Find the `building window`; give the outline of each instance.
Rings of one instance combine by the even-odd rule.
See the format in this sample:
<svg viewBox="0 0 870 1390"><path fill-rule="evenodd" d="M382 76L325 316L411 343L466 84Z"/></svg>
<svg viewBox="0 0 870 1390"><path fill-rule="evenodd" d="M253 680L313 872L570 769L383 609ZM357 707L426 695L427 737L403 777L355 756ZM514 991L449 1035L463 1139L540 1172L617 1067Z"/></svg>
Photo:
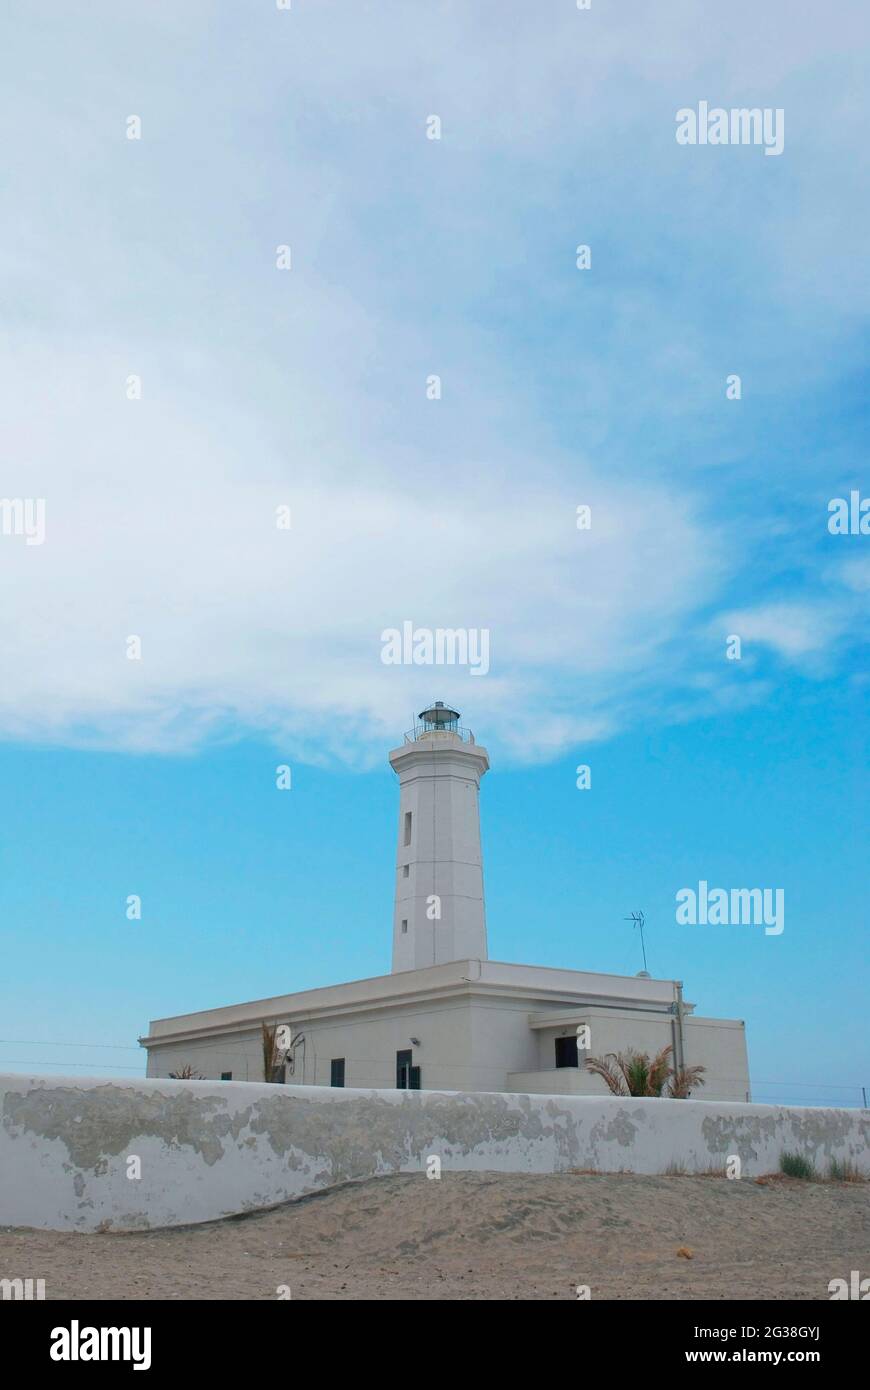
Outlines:
<svg viewBox="0 0 870 1390"><path fill-rule="evenodd" d="M401 928L402 934L407 934L408 927L408 923L407 919L403 919L401 924Z"/></svg>
<svg viewBox="0 0 870 1390"><path fill-rule="evenodd" d="M409 1049L396 1052L396 1088L421 1090L421 1074L420 1067L412 1065L412 1051Z"/></svg>
<svg viewBox="0 0 870 1390"><path fill-rule="evenodd" d="M555 1068L578 1067L578 1057L577 1038L576 1034L555 1039Z"/></svg>
<svg viewBox="0 0 870 1390"><path fill-rule="evenodd" d="M331 1059L331 1074L330 1085L333 1087L345 1087L345 1058Z"/></svg>
<svg viewBox="0 0 870 1390"><path fill-rule="evenodd" d="M220 1079L223 1080L232 1080L233 1074L231 1070L226 1072L222 1072Z"/></svg>
<svg viewBox="0 0 870 1390"><path fill-rule="evenodd" d="M403 868L403 877L408 879L409 875L409 865L405 864Z"/></svg>
<svg viewBox="0 0 870 1390"><path fill-rule="evenodd" d="M404 845L409 846L411 842L412 824L412 812L406 811L404 819Z"/></svg>

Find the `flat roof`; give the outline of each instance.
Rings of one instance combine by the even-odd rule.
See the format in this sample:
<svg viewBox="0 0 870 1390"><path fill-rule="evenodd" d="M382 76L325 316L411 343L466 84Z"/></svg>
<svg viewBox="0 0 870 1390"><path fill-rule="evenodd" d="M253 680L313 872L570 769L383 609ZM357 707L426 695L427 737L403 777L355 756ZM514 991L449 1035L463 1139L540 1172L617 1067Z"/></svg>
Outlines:
<svg viewBox="0 0 870 1390"><path fill-rule="evenodd" d="M232 1032L270 1018L315 1019L320 1016L359 1012L378 1006L391 1007L456 994L490 994L503 997L532 995L535 999L572 1004L605 1001L636 1006L668 1006L674 999L676 981L466 959L414 970L399 972L150 1021L149 1034L138 1041L147 1047L213 1032Z"/></svg>

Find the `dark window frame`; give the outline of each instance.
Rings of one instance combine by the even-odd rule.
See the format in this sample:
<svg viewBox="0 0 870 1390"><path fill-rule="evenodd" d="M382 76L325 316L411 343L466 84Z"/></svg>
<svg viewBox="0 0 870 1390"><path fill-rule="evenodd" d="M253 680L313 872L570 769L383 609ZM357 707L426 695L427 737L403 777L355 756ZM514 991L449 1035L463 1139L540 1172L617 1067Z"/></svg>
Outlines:
<svg viewBox="0 0 870 1390"><path fill-rule="evenodd" d="M405 1050L398 1050L396 1054L396 1089L409 1089L409 1075L412 1068L413 1053L411 1049Z"/></svg>

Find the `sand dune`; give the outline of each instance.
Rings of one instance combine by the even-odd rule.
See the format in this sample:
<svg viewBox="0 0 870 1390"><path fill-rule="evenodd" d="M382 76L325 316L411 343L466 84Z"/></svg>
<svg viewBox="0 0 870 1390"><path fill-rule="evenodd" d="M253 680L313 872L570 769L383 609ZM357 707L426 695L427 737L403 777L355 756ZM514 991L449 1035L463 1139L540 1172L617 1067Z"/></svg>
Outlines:
<svg viewBox="0 0 870 1390"><path fill-rule="evenodd" d="M445 1173L440 1181L412 1175L376 1179L331 1190L270 1211L201 1226L131 1235L86 1235L0 1229L0 1277L44 1278L47 1299L277 1299L279 1286L287 1286L293 1299L577 1299L576 1285L589 1284L593 1298L620 1299L828 1299L828 1281L856 1269L870 1272L870 1185L739 1181L671 1176L567 1174L548 1176Z"/></svg>

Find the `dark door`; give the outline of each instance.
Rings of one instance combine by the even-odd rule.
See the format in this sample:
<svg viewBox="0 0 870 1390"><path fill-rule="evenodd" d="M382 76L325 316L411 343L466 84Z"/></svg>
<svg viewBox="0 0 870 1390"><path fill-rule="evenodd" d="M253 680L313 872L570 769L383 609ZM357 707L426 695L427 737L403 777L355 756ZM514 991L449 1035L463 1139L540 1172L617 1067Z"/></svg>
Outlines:
<svg viewBox="0 0 870 1390"><path fill-rule="evenodd" d="M412 1049L397 1051L396 1058L396 1088L401 1089L408 1089L410 1085L410 1074L412 1070Z"/></svg>

